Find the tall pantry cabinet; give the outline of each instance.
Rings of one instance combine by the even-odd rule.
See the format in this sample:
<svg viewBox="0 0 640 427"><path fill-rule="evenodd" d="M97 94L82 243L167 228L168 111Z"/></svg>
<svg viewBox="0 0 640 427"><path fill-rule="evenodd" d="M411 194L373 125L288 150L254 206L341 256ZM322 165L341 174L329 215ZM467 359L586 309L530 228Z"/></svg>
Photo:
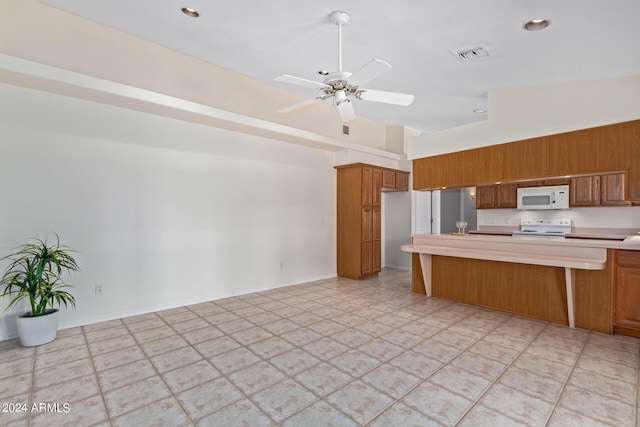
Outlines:
<svg viewBox="0 0 640 427"><path fill-rule="evenodd" d="M346 278L358 279L381 272L381 191L408 191L408 173L406 172L359 163L335 167L337 171L337 276Z"/></svg>

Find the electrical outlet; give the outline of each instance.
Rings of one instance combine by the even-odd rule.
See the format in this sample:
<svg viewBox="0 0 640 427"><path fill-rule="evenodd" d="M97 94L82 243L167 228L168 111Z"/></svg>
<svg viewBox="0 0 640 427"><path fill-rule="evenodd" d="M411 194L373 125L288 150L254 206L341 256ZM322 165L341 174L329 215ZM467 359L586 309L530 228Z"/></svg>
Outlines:
<svg viewBox="0 0 640 427"><path fill-rule="evenodd" d="M104 294L104 290L102 285L100 284L96 284L95 287L95 295L102 295Z"/></svg>

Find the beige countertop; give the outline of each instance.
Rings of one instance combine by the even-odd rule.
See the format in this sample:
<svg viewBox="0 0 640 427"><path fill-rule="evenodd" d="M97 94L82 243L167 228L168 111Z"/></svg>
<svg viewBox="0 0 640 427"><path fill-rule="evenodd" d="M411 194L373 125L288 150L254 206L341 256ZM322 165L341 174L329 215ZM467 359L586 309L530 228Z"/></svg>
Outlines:
<svg viewBox="0 0 640 427"><path fill-rule="evenodd" d="M531 246L572 248L572 247L595 248L618 249L640 250L640 235L627 235L624 240L608 240L599 233L597 238L555 238L543 237L515 236L500 234L468 234L464 235L446 234L411 234L413 246L423 244L434 245L441 242L448 246L453 242L457 242L454 246L472 246L477 248L502 247L506 250L512 248L515 250L523 245ZM620 235L615 235L616 239Z"/></svg>
<svg viewBox="0 0 640 427"><path fill-rule="evenodd" d="M595 230L581 229L568 234L566 238L531 237L529 236L511 236L508 231L498 230L475 230L469 235L464 236L448 234L433 234L434 238L455 239L460 239L469 238L479 241L489 242L495 244L502 242L536 245L575 247L609 248L617 249L640 250L640 234L631 234L633 230L622 230L618 231L613 229L601 230ZM415 234L410 237L419 237L430 236L425 234Z"/></svg>

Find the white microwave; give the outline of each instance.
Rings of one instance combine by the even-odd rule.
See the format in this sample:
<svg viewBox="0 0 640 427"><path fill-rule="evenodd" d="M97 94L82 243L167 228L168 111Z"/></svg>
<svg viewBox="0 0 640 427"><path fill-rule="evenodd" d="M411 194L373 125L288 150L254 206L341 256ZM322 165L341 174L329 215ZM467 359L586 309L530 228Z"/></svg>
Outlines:
<svg viewBox="0 0 640 427"><path fill-rule="evenodd" d="M517 209L522 210L544 210L565 209L569 208L569 185L560 185L561 186L526 187L517 189Z"/></svg>

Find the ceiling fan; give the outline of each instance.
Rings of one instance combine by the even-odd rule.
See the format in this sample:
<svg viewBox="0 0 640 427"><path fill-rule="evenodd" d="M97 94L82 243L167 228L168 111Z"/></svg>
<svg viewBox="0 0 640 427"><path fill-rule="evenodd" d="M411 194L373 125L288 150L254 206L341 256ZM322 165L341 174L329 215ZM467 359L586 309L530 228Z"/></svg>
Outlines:
<svg viewBox="0 0 640 427"><path fill-rule="evenodd" d="M339 38L338 61L338 72L319 71L321 75L326 76L322 82L318 82L286 74L276 77L276 81L322 90L322 95L290 106L277 111L281 114L290 113L317 102L333 98L333 103L337 108L342 122L347 122L356 118L356 116L352 102L352 98L368 101L380 102L398 105L407 106L413 102L414 96L410 94L365 89L361 86L367 83L391 69L391 65L382 60L374 59L369 62L353 73L342 70L342 26L348 23L350 19L350 15L342 11L335 11L330 14L332 20L338 27Z"/></svg>

